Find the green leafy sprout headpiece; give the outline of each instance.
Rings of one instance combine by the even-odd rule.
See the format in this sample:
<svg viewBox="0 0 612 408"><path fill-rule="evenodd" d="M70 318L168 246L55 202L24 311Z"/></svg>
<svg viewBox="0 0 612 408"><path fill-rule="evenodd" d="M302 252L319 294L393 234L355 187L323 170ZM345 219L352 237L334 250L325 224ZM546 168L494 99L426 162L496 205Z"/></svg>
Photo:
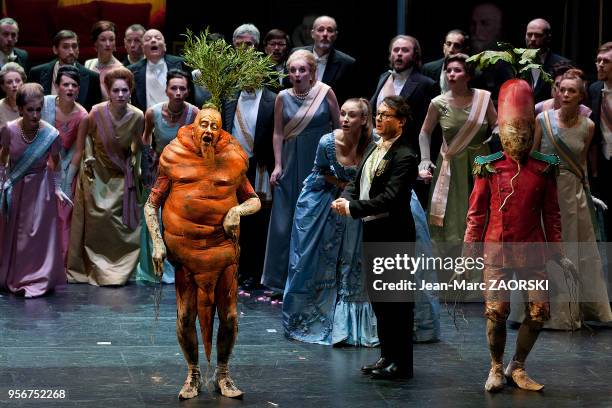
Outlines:
<svg viewBox="0 0 612 408"><path fill-rule="evenodd" d="M515 77L525 80L531 84L531 69L538 69L540 72L540 77L547 82L552 82L551 76L543 69L542 65L537 63L536 59L540 53L540 49L515 48L509 43L498 42L497 44L500 50L487 50L470 57L466 62L475 64L478 69L485 69L490 65L494 65L500 60L509 64L512 68Z"/></svg>
<svg viewBox="0 0 612 408"><path fill-rule="evenodd" d="M187 29L183 56L187 65L200 71L200 75L194 79L195 84L206 88L211 94L210 102L220 111L222 101L235 99L241 90L255 90L267 85L275 86L283 75L274 69L275 64L268 55L249 47L243 47L235 48L228 44L222 39L210 39L208 29L196 36L193 32Z"/></svg>

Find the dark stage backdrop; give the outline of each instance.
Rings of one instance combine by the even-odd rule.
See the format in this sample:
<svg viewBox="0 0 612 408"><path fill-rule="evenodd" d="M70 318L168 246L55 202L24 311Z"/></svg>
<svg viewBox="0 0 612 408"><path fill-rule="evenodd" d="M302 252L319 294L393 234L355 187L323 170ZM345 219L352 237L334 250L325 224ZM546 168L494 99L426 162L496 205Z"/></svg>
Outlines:
<svg viewBox="0 0 612 408"><path fill-rule="evenodd" d="M243 1L219 0L215 2L167 0L167 27L165 31L170 52L174 46L177 53L180 48L181 35L187 27L197 32L209 25L212 31L223 33L229 42L234 28L243 23L249 22L255 24L263 35L271 28L280 28L290 34L302 21L304 15L329 14L337 19L339 31L336 47L357 58L357 66L361 80L355 84L355 93L369 98L373 93L379 74L387 69L388 42L396 34L397 4L395 0L326 0L261 0ZM514 0L491 2L498 5L503 13L503 38L517 46L524 46L524 33L527 22L536 17L545 18L551 23L553 31L553 51L571 59L592 77L595 71L594 62L596 50L601 41L612 41L612 23L600 29L600 19L605 22L604 16L612 16L612 1L602 0ZM424 62L441 58L441 44L445 33L451 28L460 28L469 32L471 9L482 1L467 0L451 2L432 0L406 0L406 33L417 37L422 44Z"/></svg>

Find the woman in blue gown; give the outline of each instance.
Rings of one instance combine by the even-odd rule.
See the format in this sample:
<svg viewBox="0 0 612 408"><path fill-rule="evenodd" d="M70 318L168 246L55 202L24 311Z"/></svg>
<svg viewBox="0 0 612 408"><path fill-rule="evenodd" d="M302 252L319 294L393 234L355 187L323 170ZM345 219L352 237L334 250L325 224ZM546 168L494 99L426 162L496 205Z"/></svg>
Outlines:
<svg viewBox="0 0 612 408"><path fill-rule="evenodd" d="M274 186L273 199L262 279L261 283L269 288L282 293L286 282L291 225L297 200L306 178L311 172L318 144L322 136L339 126L339 108L334 92L330 87L316 79L317 62L313 54L306 50L297 50L288 58L287 65L292 88L279 92L275 102L275 123L273 139L275 167L270 177L270 183Z"/></svg>
<svg viewBox="0 0 612 408"><path fill-rule="evenodd" d="M370 108L366 99L349 99L342 107L340 116L342 128L323 136L318 145L313 171L306 179L296 205L290 244L288 273L283 302L283 322L286 336L301 341L328 345L342 343L359 346L378 346L375 316L368 300L361 268L361 253L362 231L361 220L337 216L331 209L331 202L337 198L346 184L356 176L357 166L369 142L372 128ZM429 293L418 293L417 304L415 308L415 341L436 341L439 335L439 306L437 298ZM411 206L417 229L417 244L421 252L431 254L431 245L424 212L414 193ZM416 279L423 279L419 270ZM428 276L427 282L432 282L432 277Z"/></svg>

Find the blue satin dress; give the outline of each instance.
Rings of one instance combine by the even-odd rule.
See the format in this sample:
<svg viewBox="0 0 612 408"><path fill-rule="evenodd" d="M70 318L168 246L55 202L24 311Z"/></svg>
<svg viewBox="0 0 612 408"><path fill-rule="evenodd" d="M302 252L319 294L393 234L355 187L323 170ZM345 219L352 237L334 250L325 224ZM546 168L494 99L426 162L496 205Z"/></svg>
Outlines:
<svg viewBox="0 0 612 408"><path fill-rule="evenodd" d="M337 187L325 181L325 175L331 175L346 183L356 177L356 167L343 167L336 159L335 136L331 133L322 137L317 148L314 170L306 179L296 205L290 243L288 272L283 301L283 323L286 337L306 342L329 345L339 343L372 347L379 344L374 313L368 300L361 265L362 224L360 220L339 216L331 211L331 204L341 192ZM422 293L415 308L415 341L435 341L439 335L439 304L436 297L427 293ZM431 253L431 246L424 212L413 192L412 204L417 230L417 247L424 253ZM418 271L417 279L423 278Z"/></svg>

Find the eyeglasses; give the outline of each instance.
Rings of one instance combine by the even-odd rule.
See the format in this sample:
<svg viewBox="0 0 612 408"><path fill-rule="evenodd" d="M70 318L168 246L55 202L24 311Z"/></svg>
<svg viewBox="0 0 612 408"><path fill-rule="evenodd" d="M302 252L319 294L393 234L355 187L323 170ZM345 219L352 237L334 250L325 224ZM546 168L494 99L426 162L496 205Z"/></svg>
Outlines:
<svg viewBox="0 0 612 408"><path fill-rule="evenodd" d="M379 112L375 114L376 118L380 118L382 120L387 120L387 119L392 117L396 117L396 115L387 113L385 112Z"/></svg>

